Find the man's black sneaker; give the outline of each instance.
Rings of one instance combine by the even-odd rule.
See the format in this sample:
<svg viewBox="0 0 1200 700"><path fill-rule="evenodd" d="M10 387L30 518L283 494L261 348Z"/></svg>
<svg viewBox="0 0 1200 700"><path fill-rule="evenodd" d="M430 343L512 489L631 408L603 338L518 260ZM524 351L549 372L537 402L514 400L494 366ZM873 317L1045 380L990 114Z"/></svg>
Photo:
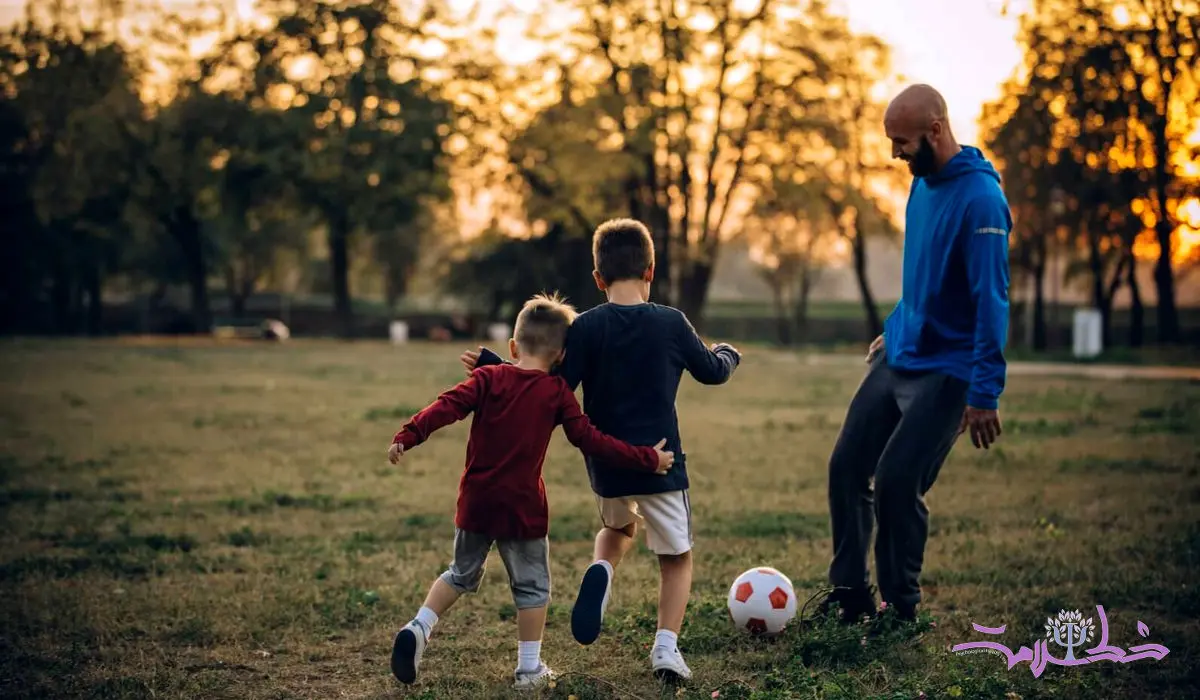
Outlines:
<svg viewBox="0 0 1200 700"><path fill-rule="evenodd" d="M862 621L864 617L869 619L874 617L876 613L876 605L873 587L862 586L858 587L835 587L818 605L815 615L819 617L828 617L835 608L840 609L839 619L842 624L852 624Z"/></svg>

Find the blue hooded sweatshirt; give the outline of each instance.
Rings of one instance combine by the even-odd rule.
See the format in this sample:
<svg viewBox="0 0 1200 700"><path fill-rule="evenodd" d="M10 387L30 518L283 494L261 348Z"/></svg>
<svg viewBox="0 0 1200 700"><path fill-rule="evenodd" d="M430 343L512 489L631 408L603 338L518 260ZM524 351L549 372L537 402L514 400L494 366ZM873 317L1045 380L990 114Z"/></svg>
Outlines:
<svg viewBox="0 0 1200 700"><path fill-rule="evenodd" d="M1012 226L1011 213L996 170L977 148L966 146L936 174L914 179L907 206L901 299L884 324L885 348L889 365L901 369L945 372L968 383L968 405L982 409L996 409L1005 384L1006 364L1004 355L1009 321L1008 289L1009 285L1008 236Z"/></svg>

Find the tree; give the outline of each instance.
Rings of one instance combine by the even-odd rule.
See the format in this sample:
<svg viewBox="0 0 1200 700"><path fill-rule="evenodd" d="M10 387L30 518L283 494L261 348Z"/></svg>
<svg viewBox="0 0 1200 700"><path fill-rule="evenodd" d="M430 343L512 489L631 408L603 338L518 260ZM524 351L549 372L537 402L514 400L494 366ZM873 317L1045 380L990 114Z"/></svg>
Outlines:
<svg viewBox="0 0 1200 700"><path fill-rule="evenodd" d="M785 175L758 198L743 233L758 264L762 276L772 290L780 343L786 346L804 338L808 327L809 295L823 268L834 256L835 244L838 238L838 226L831 216L823 196L826 182L796 182Z"/></svg>
<svg viewBox="0 0 1200 700"><path fill-rule="evenodd" d="M709 285L723 242L741 229L760 186L770 181L767 165L800 147L804 158L820 159L821 150L844 144L835 112L825 106L830 99L830 50L858 38L830 19L824 2L707 0L693 3L617 1L600 5L573 1L561 3L581 19L560 34L541 36L548 48L544 56L521 69L495 65L483 76L459 79L457 89L479 123L499 124L487 132L501 134L492 144L503 151L531 206L558 223L585 237L604 218L629 215L646 223L656 239L656 298L680 306L700 327ZM554 106L521 110L513 94L522 91Z"/></svg>
<svg viewBox="0 0 1200 700"><path fill-rule="evenodd" d="M984 145L994 159L1006 188L1014 223L1010 248L1015 287L1026 277L1032 280L1033 297L1025 313L1032 313L1031 324L1032 337L1026 339L1034 350L1045 350L1047 346L1045 299L1045 285L1050 251L1056 242L1066 204L1065 190L1056 189L1061 181L1054 171L1052 161L1057 162L1058 154L1053 148L1055 121L1041 92L1048 88L1043 78L1033 75L1028 89L1011 80L1003 89L1005 98L984 107L983 132L990 133Z"/></svg>
<svg viewBox="0 0 1200 700"><path fill-rule="evenodd" d="M291 127L293 159L283 164L301 200L312 206L327 227L334 305L345 336L354 334L349 273L350 244L355 236L387 229L394 234L416 219L425 199L445 200L450 194L443 157L443 141L449 133L450 110L424 79L412 44L421 29L406 22L397 6L387 0L329 1L295 4L279 1L266 5L278 18L269 29L244 33L223 49L227 71L218 77L233 83L226 89L258 106L263 105L283 110Z"/></svg>
<svg viewBox="0 0 1200 700"><path fill-rule="evenodd" d="M120 267L131 152L121 137L121 125L141 119L135 82L138 69L126 51L103 33L78 29L62 9L45 21L30 14L23 25L17 25L0 35L0 87L5 97L0 113L3 171L5 179L4 220L6 247L4 310L5 326L29 326L37 315L44 287L48 282L51 327L61 332L77 332L86 298L86 328L95 334L100 328L103 281Z"/></svg>
<svg viewBox="0 0 1200 700"><path fill-rule="evenodd" d="M1061 183L1070 183L1071 220L1059 222L1073 226L1092 278L1094 302L1108 318L1113 294L1120 285L1129 285L1133 306L1130 342L1139 345L1142 339L1142 302L1135 271L1144 228L1153 232L1159 341L1176 342L1180 338L1175 297L1173 236L1180 227L1179 207L1187 198L1196 196L1197 183L1185 176L1182 140L1192 129L1200 74L1197 62L1200 3L1184 0L1038 0L1022 23L1022 39L1026 52L1023 76L1009 85L1003 102L1012 105L1024 100L1020 108L1000 107L1021 125L1047 119L1026 146L1052 167L1047 171L1019 167L1006 175L1016 209L1025 209L1027 218L1044 205L1048 171ZM1019 159L1021 128L1016 126L1006 137L1007 160ZM1030 112L1032 105L1043 105L1049 114L1042 116Z"/></svg>
<svg viewBox="0 0 1200 700"><path fill-rule="evenodd" d="M1113 9L1114 17L1120 8L1127 8L1131 28L1129 40L1124 43L1122 61L1126 74L1133 77L1136 88L1127 91L1136 97L1130 101L1135 117L1146 127L1153 150L1152 196L1154 225L1159 251L1155 266L1159 340L1168 343L1180 342L1181 338L1175 294L1172 239L1179 222L1171 199L1178 206L1183 183L1178 167L1171 157L1192 125L1173 119L1176 104L1195 103L1200 96L1196 89L1200 76L1200 3L1193 0L1127 0Z"/></svg>
<svg viewBox="0 0 1200 700"><path fill-rule="evenodd" d="M893 87L891 53L888 45L874 36L853 34L846 18L824 15L822 34L828 47L825 51L831 67L828 79L832 96L823 103L829 123L840 125L835 139L825 138L813 167L819 170L811 176L822 183L822 196L839 233L848 244L862 304L868 340L882 334L883 326L867 274L867 244L870 239L895 239L899 234L891 213L883 203L888 194L905 189L904 171L893 163L883 123L886 104L879 98Z"/></svg>

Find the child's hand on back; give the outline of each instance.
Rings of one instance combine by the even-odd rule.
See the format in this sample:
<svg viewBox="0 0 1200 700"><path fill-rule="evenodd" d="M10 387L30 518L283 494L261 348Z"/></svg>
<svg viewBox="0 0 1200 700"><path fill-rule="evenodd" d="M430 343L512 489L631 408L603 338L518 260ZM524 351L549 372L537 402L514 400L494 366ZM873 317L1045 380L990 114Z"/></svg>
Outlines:
<svg viewBox="0 0 1200 700"><path fill-rule="evenodd" d="M468 350L461 355L459 359L465 368L468 375L475 369L481 352Z"/></svg>
<svg viewBox="0 0 1200 700"><path fill-rule="evenodd" d="M666 439L664 438L657 443L653 448L657 454L658 458L658 468L655 473L660 474L666 474L671 468L674 462L674 453L670 451L665 451L662 449L666 444Z"/></svg>
<svg viewBox="0 0 1200 700"><path fill-rule="evenodd" d="M390 445L388 452L388 458L391 464L398 464L404 452L402 444L394 443Z"/></svg>

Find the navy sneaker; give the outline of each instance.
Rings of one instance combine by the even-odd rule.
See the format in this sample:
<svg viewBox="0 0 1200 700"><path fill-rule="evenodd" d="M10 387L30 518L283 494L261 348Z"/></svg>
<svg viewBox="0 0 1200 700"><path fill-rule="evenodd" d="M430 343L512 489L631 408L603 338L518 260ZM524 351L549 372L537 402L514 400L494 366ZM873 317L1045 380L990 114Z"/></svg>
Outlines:
<svg viewBox="0 0 1200 700"><path fill-rule="evenodd" d="M587 569L582 579L578 595L572 610L571 623L572 633L576 641L585 645L593 643L599 635L605 610L609 601L611 582L610 570L603 563L595 562Z"/></svg>
<svg viewBox="0 0 1200 700"><path fill-rule="evenodd" d="M391 657L391 670L396 679L405 684L411 684L415 682L420 663L427 641L427 635L423 627L415 621L411 621L395 636Z"/></svg>

